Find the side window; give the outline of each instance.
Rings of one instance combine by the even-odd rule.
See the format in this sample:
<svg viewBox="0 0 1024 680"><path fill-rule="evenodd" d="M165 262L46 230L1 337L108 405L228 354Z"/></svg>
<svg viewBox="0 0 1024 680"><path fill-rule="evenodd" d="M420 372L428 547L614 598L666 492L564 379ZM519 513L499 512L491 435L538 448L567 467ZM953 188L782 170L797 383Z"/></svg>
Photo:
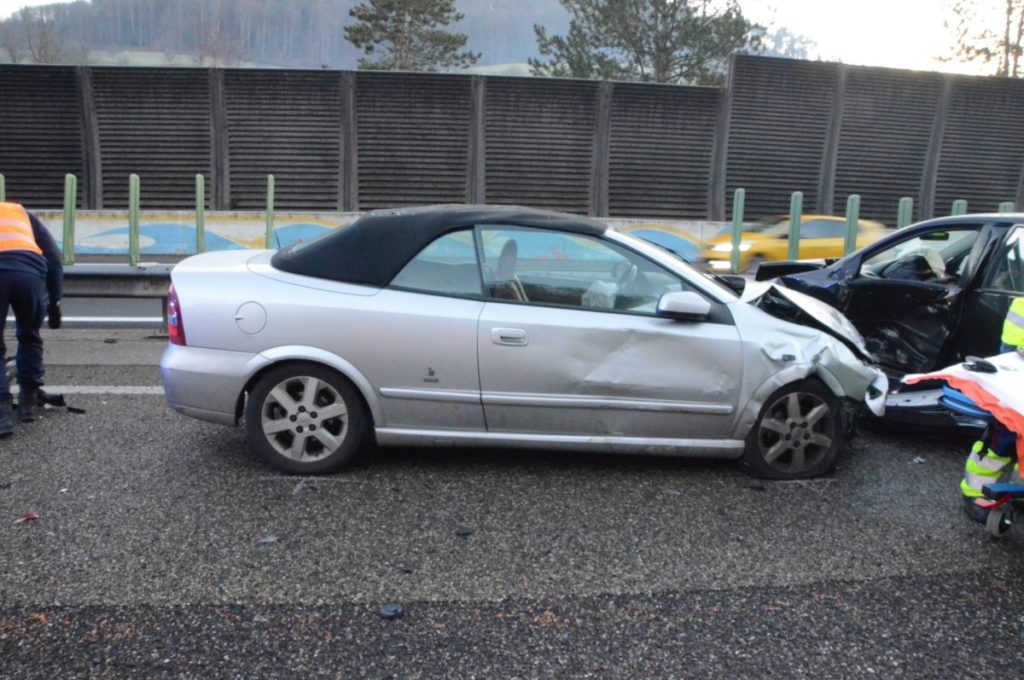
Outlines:
<svg viewBox="0 0 1024 680"><path fill-rule="evenodd" d="M423 249L400 271L390 283L391 287L420 292L466 297L482 298L482 290L472 230L463 230L441 236Z"/></svg>
<svg viewBox="0 0 1024 680"><path fill-rule="evenodd" d="M845 223L840 221L832 220L811 220L801 224L800 234L802 238L840 238L844 236L845 230Z"/></svg>
<svg viewBox="0 0 1024 680"><path fill-rule="evenodd" d="M1011 233L1002 248L994 255L994 259L985 276L983 287L993 289L1019 293L1024 293L1024 227L1018 226Z"/></svg>
<svg viewBox="0 0 1024 680"><path fill-rule="evenodd" d="M979 233L981 224L967 229L959 225L954 229L936 229L892 245L874 254L862 262L860 274L864 277L948 283L955 281L964 264Z"/></svg>
<svg viewBox="0 0 1024 680"><path fill-rule="evenodd" d="M526 303L606 310L615 310L654 315L659 297L665 292L683 290L679 279L649 260L616 244L593 237L538 229L492 226L483 226L480 233L482 238L484 282L488 295L495 299Z"/></svg>

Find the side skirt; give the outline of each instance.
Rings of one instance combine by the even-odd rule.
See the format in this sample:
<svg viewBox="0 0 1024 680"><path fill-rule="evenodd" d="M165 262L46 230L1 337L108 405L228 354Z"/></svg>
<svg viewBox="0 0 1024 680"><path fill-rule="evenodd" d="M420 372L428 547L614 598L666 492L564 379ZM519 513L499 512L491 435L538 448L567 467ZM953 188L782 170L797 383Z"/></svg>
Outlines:
<svg viewBox="0 0 1024 680"><path fill-rule="evenodd" d="M473 432L442 430L386 428L376 428L377 444L386 446L459 447L479 446L484 447L504 447L561 450L583 450L630 454L678 456L735 459L742 456L745 444L742 440L722 439L682 439L600 436L502 433L498 432Z"/></svg>

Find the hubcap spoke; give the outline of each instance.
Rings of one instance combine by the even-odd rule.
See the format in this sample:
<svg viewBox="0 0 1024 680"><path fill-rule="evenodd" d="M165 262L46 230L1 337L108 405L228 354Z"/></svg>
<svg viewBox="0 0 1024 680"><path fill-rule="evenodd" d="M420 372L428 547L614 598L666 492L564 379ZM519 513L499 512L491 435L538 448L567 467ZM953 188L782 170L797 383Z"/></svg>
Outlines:
<svg viewBox="0 0 1024 680"><path fill-rule="evenodd" d="M826 415L829 413L829 409L826 404L822 403L812 409L807 416L807 421L810 426L814 425Z"/></svg>
<svg viewBox="0 0 1024 680"><path fill-rule="evenodd" d="M801 415L800 408L799 397L797 393L793 393L787 396L787 415L790 420L799 420Z"/></svg>
<svg viewBox="0 0 1024 680"><path fill-rule="evenodd" d="M794 447L790 468L794 471L800 471L804 469L805 463L805 452L803 447Z"/></svg>
<svg viewBox="0 0 1024 680"><path fill-rule="evenodd" d="M291 447L288 452L289 457L295 460L302 460L305 456L305 445L309 435L307 432L295 434Z"/></svg>
<svg viewBox="0 0 1024 680"><path fill-rule="evenodd" d="M807 443L827 448L830 448L832 444L832 439L820 433L813 433Z"/></svg>
<svg viewBox="0 0 1024 680"><path fill-rule="evenodd" d="M298 404L285 389L283 384L275 387L270 394L270 399L277 402L289 415L296 411Z"/></svg>
<svg viewBox="0 0 1024 680"><path fill-rule="evenodd" d="M315 438L320 441L327 453L331 453L339 447L342 441L332 435L327 431L319 427L314 433Z"/></svg>
<svg viewBox="0 0 1024 680"><path fill-rule="evenodd" d="M320 388L320 381L312 377L307 377L302 379L303 388L303 392L300 404L308 410L312 410L315 404L315 400Z"/></svg>
<svg viewBox="0 0 1024 680"><path fill-rule="evenodd" d="M780 440L765 453L765 458L766 462L771 463L780 457L783 453L789 449L788 445L784 440Z"/></svg>
<svg viewBox="0 0 1024 680"><path fill-rule="evenodd" d="M268 435L274 435L291 429L292 425L287 418L277 419L270 419L264 418L262 424L264 432Z"/></svg>
<svg viewBox="0 0 1024 680"><path fill-rule="evenodd" d="M347 416L347 410L345 407L343 402L338 401L338 402L316 409L321 422L328 419Z"/></svg>
<svg viewBox="0 0 1024 680"><path fill-rule="evenodd" d="M766 418L762 422L762 428L783 435L787 433L788 429L785 422L779 420Z"/></svg>

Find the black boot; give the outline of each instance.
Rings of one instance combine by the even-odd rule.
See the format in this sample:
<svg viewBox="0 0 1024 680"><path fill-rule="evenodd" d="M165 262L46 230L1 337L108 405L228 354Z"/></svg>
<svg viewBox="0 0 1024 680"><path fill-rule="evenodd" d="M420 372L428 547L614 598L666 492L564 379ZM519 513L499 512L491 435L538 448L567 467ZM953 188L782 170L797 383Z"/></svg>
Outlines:
<svg viewBox="0 0 1024 680"><path fill-rule="evenodd" d="M9 437L13 434L12 401L11 396L4 399L0 399L0 438L5 438Z"/></svg>
<svg viewBox="0 0 1024 680"><path fill-rule="evenodd" d="M20 390L18 404L18 417L21 422L33 422L35 419L35 409L38 397L38 390L35 388L23 388Z"/></svg>

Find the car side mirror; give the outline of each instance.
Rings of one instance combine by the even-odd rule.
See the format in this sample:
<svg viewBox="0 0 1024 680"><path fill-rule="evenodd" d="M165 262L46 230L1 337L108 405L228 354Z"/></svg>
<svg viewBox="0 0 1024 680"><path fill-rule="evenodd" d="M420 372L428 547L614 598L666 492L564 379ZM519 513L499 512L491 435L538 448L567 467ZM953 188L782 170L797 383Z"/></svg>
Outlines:
<svg viewBox="0 0 1024 680"><path fill-rule="evenodd" d="M658 316L684 321L703 321L711 311L711 304L699 294L689 291L682 292L681 291L664 293L659 300L657 307Z"/></svg>

